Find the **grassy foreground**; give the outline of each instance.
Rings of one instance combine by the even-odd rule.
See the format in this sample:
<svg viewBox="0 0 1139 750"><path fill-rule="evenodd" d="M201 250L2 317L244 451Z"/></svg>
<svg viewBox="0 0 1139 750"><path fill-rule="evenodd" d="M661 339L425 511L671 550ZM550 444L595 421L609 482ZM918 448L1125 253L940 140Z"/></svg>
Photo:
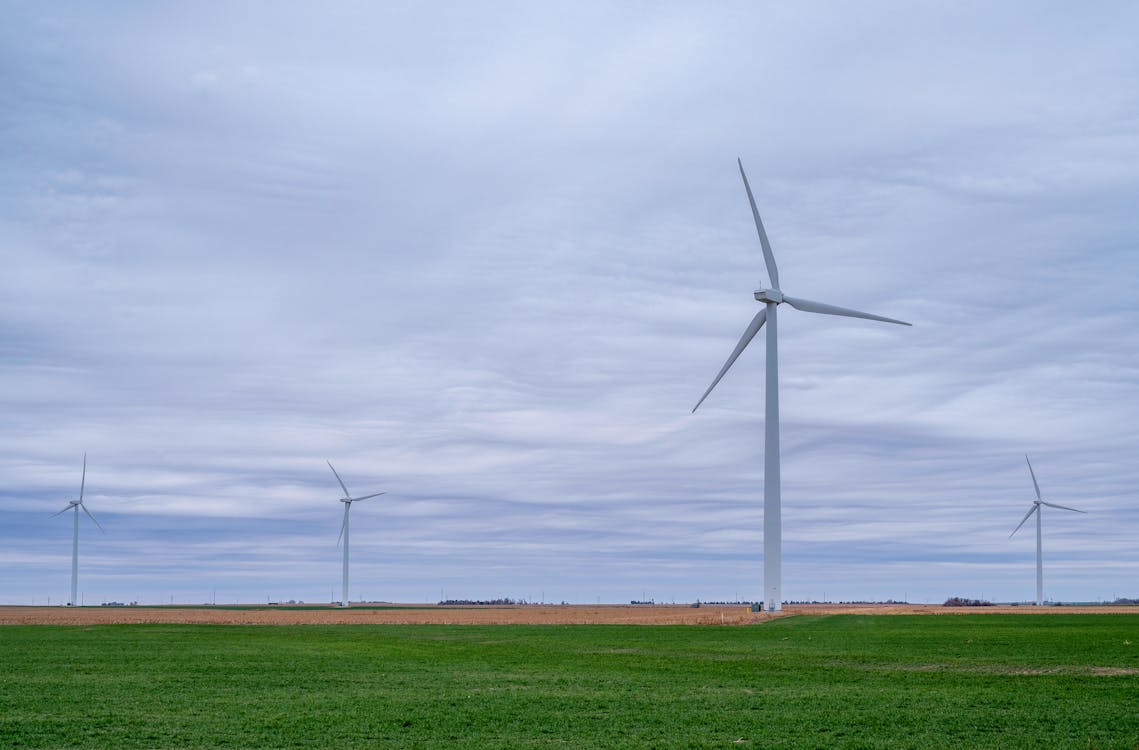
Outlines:
<svg viewBox="0 0 1139 750"><path fill-rule="evenodd" d="M1138 748L1139 744L1139 616L970 615L941 617L793 617L749 627L633 626L242 626L115 625L91 627L16 626L0 628L0 747L198 747L719 748Z"/></svg>

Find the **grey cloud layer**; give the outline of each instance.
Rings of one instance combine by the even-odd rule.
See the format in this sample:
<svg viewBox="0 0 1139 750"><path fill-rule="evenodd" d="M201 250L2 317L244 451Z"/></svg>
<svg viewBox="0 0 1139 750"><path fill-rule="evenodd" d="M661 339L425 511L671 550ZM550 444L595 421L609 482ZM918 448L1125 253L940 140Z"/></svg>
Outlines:
<svg viewBox="0 0 1139 750"><path fill-rule="evenodd" d="M353 579L369 597L540 595L555 599L755 596L760 576L762 348L747 352L697 416L687 415L751 316L764 272L733 158L745 159L788 292L913 320L903 331L795 312L781 318L788 597L977 596L1030 596L1031 545L1006 538L1031 495L1022 455L1031 452L1049 497L1090 511L1087 517L1047 519L1049 593L1069 598L1128 592L1139 562L1132 551L1139 346L1134 298L1139 127L1132 9L969 5L946 9L867 5L856 14L809 6L452 7L427 19L414 7L341 4L321 14L298 6L202 5L151 10L15 7L1 34L6 154L0 185L1 511L6 518L0 600L64 595L69 527L46 518L75 493L82 452L91 452L91 505L109 534L84 527L81 588L113 598L200 596L315 598L337 584L335 487L322 459L331 458L352 485L390 490L354 518Z"/></svg>

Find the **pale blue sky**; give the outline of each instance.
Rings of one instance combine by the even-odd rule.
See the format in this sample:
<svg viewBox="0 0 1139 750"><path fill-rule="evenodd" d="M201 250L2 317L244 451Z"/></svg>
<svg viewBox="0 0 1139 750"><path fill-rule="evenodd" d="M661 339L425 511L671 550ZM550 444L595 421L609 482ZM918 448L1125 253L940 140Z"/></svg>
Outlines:
<svg viewBox="0 0 1139 750"><path fill-rule="evenodd" d="M766 276L735 160L744 159L789 293L913 321L910 329L795 312L781 316L785 598L1027 599L1033 595L1033 534L1007 538L1034 496L1023 455L1031 454L1046 499L1089 511L1045 516L1046 594L1067 600L1138 596L1139 236L1139 62L1134 42L1139 13L1131 4L971 3L468 4L280 3L107 4L6 2L0 36L0 603L61 602L69 587L71 523L51 515L77 495L83 451L89 453L87 502L107 533L82 525L80 587L85 601L326 600L339 589L338 488L324 461L332 460L353 492L389 491L353 509L353 597L405 601L504 596L576 601L758 598L762 571L762 346L749 349L696 415L689 414L751 317Z"/></svg>

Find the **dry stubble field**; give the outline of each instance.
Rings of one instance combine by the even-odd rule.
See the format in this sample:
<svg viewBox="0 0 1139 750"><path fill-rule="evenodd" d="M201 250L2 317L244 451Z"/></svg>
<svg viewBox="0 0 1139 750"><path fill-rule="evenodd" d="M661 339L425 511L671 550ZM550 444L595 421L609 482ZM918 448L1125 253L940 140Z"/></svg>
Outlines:
<svg viewBox="0 0 1139 750"><path fill-rule="evenodd" d="M780 613L752 613L747 607L734 605L703 605L697 608L684 605L538 605L462 607L408 604L379 609L367 607L299 609L251 605L241 608L209 607L67 607L0 606L0 625L80 625L148 623L250 625L413 624L547 624L738 625L762 622L783 616L849 614L872 615L1037 614L1139 614L1139 606L1042 606L945 607L937 605L845 605L833 604L787 605Z"/></svg>

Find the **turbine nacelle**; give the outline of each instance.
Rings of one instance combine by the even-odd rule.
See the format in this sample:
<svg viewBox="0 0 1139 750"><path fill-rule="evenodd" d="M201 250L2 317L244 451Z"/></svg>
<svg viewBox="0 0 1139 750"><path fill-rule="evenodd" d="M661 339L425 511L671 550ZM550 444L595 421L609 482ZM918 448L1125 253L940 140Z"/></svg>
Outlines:
<svg viewBox="0 0 1139 750"><path fill-rule="evenodd" d="M765 303L771 303L778 304L784 302L784 297L781 291L777 289L766 289L755 291L754 296L757 301Z"/></svg>

